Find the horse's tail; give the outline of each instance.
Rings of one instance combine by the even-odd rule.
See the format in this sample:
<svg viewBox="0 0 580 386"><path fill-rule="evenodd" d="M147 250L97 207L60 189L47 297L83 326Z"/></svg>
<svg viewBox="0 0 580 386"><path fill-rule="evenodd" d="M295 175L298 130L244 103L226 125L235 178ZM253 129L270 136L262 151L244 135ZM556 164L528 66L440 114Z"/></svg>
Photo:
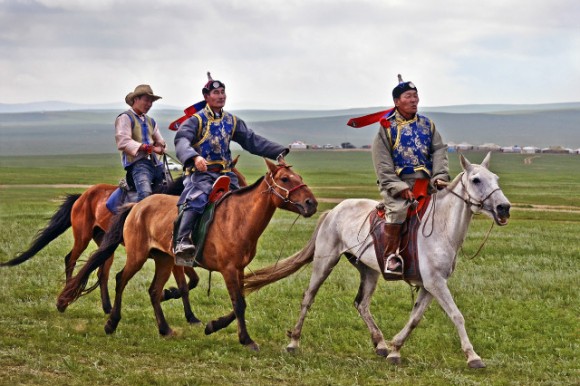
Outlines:
<svg viewBox="0 0 580 386"><path fill-rule="evenodd" d="M313 261L316 239L321 226L328 213L326 212L320 216L315 229L310 239L304 248L293 255L275 263L276 264L249 273L244 276L244 284L243 289L245 296L267 285L289 276L297 271L305 265Z"/></svg>
<svg viewBox="0 0 580 386"><path fill-rule="evenodd" d="M46 227L38 231L31 245L27 250L16 255L16 257L6 262L0 263L0 267L7 266L14 266L22 263L33 257L35 255L46 246L67 230L71 225L71 214L73 205L79 198L82 194L67 194L67 195L63 202L57 211L54 213Z"/></svg>
<svg viewBox="0 0 580 386"><path fill-rule="evenodd" d="M90 292L96 288L98 284L86 289L90 274L106 262L113 254L116 249L123 241L123 230L126 219L135 203L131 203L122 207L119 213L112 218L110 226L97 250L91 254L84 266L80 269L77 275L68 280L57 301L57 308L60 312L64 312L69 305L81 296Z"/></svg>

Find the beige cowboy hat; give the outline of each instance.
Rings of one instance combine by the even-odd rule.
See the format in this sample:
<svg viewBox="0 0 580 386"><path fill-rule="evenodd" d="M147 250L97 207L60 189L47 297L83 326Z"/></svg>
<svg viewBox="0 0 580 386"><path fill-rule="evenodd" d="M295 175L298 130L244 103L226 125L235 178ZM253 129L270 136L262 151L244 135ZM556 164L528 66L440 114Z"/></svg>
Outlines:
<svg viewBox="0 0 580 386"><path fill-rule="evenodd" d="M134 105L133 104L134 98L144 95L148 95L152 97L154 102L155 101L162 98L161 96L154 95L152 88L148 85L144 84L137 86L134 91L130 93L125 97L125 102L130 106Z"/></svg>

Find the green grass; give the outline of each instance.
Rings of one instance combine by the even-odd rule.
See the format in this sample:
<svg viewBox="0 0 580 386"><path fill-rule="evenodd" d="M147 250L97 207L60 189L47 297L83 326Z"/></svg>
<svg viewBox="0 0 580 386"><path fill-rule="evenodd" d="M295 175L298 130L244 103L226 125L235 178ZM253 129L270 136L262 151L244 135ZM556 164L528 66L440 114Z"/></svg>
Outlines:
<svg viewBox="0 0 580 386"><path fill-rule="evenodd" d="M250 352L238 343L235 323L214 335L204 336L203 327L187 325L180 300L162 304L167 318L178 336L168 339L159 337L147 291L154 272L151 261L130 281L124 296L123 318L115 335L107 336L103 329L105 320L97 291L80 299L61 315L54 304L64 282L63 261L73 242L70 230L29 261L17 267L0 269L0 384L199 385L380 385L579 385L579 295L580 249L577 236L580 232L580 157L544 155L525 166L521 155L493 154L491 169L499 175L502 188L515 206L509 226L494 228L481 254L472 260L491 223L487 218L476 215L449 285L464 316L471 342L489 367L475 371L467 368L453 324L434 303L402 349L402 366L392 366L374 354L368 331L352 305L358 286L358 275L345 260L338 265L321 290L305 322L300 351L292 356L283 350L289 342L284 333L296 323L302 294L307 287L311 271L309 267L248 297L247 321L250 335L261 345L260 353ZM65 193L83 192L84 188L56 188L30 185L115 183L121 175L118 155L99 156L0 158L0 183L11 187L0 187L0 261L7 260L26 247L37 230L44 226ZM369 152L293 152L287 159L321 198L378 197ZM249 267L256 270L300 249L310 236L317 218L301 219L291 228L295 215L279 210L259 242L258 255ZM373 298L372 311L387 340L406 323L414 297L406 284L381 282ZM232 309L221 275L212 275L210 296L208 272L200 270L201 285L190 293L195 314L205 322L228 313ZM261 159L244 153L239 164L251 183L266 171ZM538 205L572 206L576 211L537 209ZM124 251L120 248L112 272L118 272L123 267ZM456 154L450 156L452 174L459 172ZM467 153L471 162L480 162L485 154ZM320 213L336 204L324 201L320 205Z"/></svg>

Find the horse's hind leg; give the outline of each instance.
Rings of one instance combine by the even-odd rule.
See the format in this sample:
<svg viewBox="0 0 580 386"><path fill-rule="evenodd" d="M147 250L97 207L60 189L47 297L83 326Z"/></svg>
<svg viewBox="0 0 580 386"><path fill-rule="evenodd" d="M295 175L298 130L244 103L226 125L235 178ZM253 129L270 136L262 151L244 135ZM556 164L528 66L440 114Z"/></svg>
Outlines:
<svg viewBox="0 0 580 386"><path fill-rule="evenodd" d="M299 348L301 332L307 313L313 302L318 291L323 283L332 271L333 267L336 265L340 258L339 254L335 256L329 254L333 252L328 252L324 258L317 258L315 255L313 262L313 267L309 286L304 293L301 305L301 309L298 321L292 330L287 332L287 335L291 340L286 349L289 352L294 352Z"/></svg>
<svg viewBox="0 0 580 386"><path fill-rule="evenodd" d="M122 294L129 280L141 269L147 258L132 262L137 259L131 257L129 250L127 250L127 259L125 267L116 275L116 292L114 304L108 319L105 325L105 332L108 334L112 334L116 329L121 318Z"/></svg>
<svg viewBox="0 0 580 386"><path fill-rule="evenodd" d="M388 354L387 359L390 363L397 364L401 364L400 354L400 350L406 340L413 330L419 323L425 311L429 305L432 299L432 296L425 288L421 287L418 294L417 298L408 321L404 327L391 341L390 353Z"/></svg>
<svg viewBox="0 0 580 386"><path fill-rule="evenodd" d="M486 367L480 356L475 352L467 334L465 327L465 319L455 303L447 285L447 284L438 286L430 290L432 294L455 325L460 338L462 349L467 359L468 366L471 368L482 368Z"/></svg>
<svg viewBox="0 0 580 386"><path fill-rule="evenodd" d="M97 274L99 284L102 308L105 314L109 314L112 308L108 288L108 281L111 267L113 263L114 259L114 254L108 259L107 259L103 266L99 267ZM93 230L93 239L97 245L101 246L100 245L105 234L105 232L101 228L97 227Z"/></svg>
<svg viewBox="0 0 580 386"><path fill-rule="evenodd" d="M388 354L387 344L381 331L375 322L370 310L370 306L371 298L375 291L380 274L376 271L371 269L364 265L360 264L356 264L355 267L359 270L361 280L358 292L354 302L355 307L366 324L371 335L371 339L374 346L376 354L380 356L386 357Z"/></svg>
<svg viewBox="0 0 580 386"><path fill-rule="evenodd" d="M149 290L150 299L154 310L159 332L163 336L168 336L173 335L173 331L169 326L165 318L161 305L161 301L163 294L163 288L171 275L173 264L171 256L163 256L155 258L155 274Z"/></svg>
<svg viewBox="0 0 580 386"><path fill-rule="evenodd" d="M79 227L85 228L81 225L75 225L76 221L72 226L74 240L73 247L69 253L66 256L64 260L65 268L65 276L67 281L72 277L76 263L80 256L85 251L89 244L92 239L92 231L89 229L79 229Z"/></svg>
<svg viewBox="0 0 580 386"><path fill-rule="evenodd" d="M105 314L109 314L112 308L108 288L108 281L111 267L113 263L114 259L114 255L111 256L98 270L97 276L98 278L100 290L102 308Z"/></svg>

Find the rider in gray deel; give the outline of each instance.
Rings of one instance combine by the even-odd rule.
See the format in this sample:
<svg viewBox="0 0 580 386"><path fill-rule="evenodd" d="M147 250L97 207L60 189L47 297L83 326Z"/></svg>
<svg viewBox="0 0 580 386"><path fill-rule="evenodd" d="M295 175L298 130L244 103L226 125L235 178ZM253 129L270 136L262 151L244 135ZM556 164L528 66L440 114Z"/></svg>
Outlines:
<svg viewBox="0 0 580 386"><path fill-rule="evenodd" d="M208 201L208 197L214 183L220 176L225 175L230 178L230 189L239 189L237 176L232 172L232 158L230 148L230 141L235 141L244 149L250 153L282 162L289 149L258 135L246 126L245 122L234 115L223 110L226 101L225 84L218 80L213 80L208 71L208 81L202 89L202 93L206 103L205 107L181 124L175 136L175 142L176 155L186 169L185 188L178 202L182 215L175 239L176 243L174 250L177 265L193 266L196 248L193 244L191 233L195 223L202 213Z"/></svg>
<svg viewBox="0 0 580 386"><path fill-rule="evenodd" d="M413 186L418 179L430 179L429 189L432 194L439 181L449 181L447 146L443 141L433 122L428 118L417 113L419 98L416 86L411 82L404 82L399 74L399 83L391 92L396 107L387 113L380 121L380 127L372 146L372 158L378 180L380 193L383 199L386 211L385 220L385 230L387 242L384 255L385 273L402 275L402 260L398 253L401 236L401 228L406 219L408 207L414 203Z"/></svg>

